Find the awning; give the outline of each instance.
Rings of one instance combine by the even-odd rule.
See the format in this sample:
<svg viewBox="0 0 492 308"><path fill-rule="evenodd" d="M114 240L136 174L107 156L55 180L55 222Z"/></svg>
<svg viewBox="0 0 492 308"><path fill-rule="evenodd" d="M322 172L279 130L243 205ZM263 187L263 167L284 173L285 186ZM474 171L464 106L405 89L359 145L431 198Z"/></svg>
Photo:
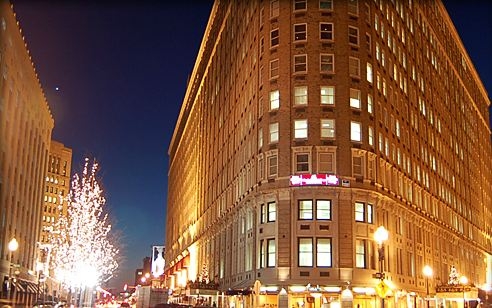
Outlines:
<svg viewBox="0 0 492 308"><path fill-rule="evenodd" d="M13 285L16 290L14 291L19 292L26 292L25 288L24 287L18 279L17 281L13 282Z"/></svg>
<svg viewBox="0 0 492 308"><path fill-rule="evenodd" d="M27 291L31 293L36 294L38 293L38 288L37 284L36 284L32 282L27 282Z"/></svg>

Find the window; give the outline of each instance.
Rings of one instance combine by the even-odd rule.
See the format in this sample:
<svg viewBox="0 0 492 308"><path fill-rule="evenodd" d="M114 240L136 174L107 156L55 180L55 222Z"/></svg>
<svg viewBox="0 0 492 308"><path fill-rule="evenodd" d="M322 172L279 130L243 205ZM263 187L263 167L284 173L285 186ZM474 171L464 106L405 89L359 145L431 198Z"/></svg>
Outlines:
<svg viewBox="0 0 492 308"><path fill-rule="evenodd" d="M270 143L274 143L278 142L279 138L279 123L271 123L269 127L270 133Z"/></svg>
<svg viewBox="0 0 492 308"><path fill-rule="evenodd" d="M351 77L356 77L360 78L360 60L357 58L353 57L349 57L349 73Z"/></svg>
<svg viewBox="0 0 492 308"><path fill-rule="evenodd" d="M267 255L267 267L275 267L276 265L276 246L275 239L268 239L267 242L267 250L268 248Z"/></svg>
<svg viewBox="0 0 492 308"><path fill-rule="evenodd" d="M329 41L333 41L334 37L333 32L333 23L320 23L320 39L322 40Z"/></svg>
<svg viewBox="0 0 492 308"><path fill-rule="evenodd" d="M316 200L316 219L319 220L331 220L331 200Z"/></svg>
<svg viewBox="0 0 492 308"><path fill-rule="evenodd" d="M312 220L313 218L313 201L311 200L300 200L298 201L299 207L299 220Z"/></svg>
<svg viewBox="0 0 492 308"><path fill-rule="evenodd" d="M316 263L317 267L332 267L331 238L317 238L316 241Z"/></svg>
<svg viewBox="0 0 492 308"><path fill-rule="evenodd" d="M354 177L363 177L364 175L364 155L359 153L356 152L358 151L353 151L352 154L352 172Z"/></svg>
<svg viewBox="0 0 492 308"><path fill-rule="evenodd" d="M307 71L307 58L306 54L301 54L303 55L294 55L294 73L306 73Z"/></svg>
<svg viewBox="0 0 492 308"><path fill-rule="evenodd" d="M298 86L294 88L294 93L295 97L294 101L295 105L307 105L307 86Z"/></svg>
<svg viewBox="0 0 492 308"><path fill-rule="evenodd" d="M362 141L361 123L353 121L351 121L351 141L355 141L359 142Z"/></svg>
<svg viewBox="0 0 492 308"><path fill-rule="evenodd" d="M306 41L307 39L307 25L305 24L294 24L294 42L302 41Z"/></svg>
<svg viewBox="0 0 492 308"><path fill-rule="evenodd" d="M357 46L359 45L359 29L355 27L349 26L348 30L349 38L349 44Z"/></svg>
<svg viewBox="0 0 492 308"><path fill-rule="evenodd" d="M355 202L355 220L358 222L365 222L371 224L373 223L373 214L374 216L373 209L373 205L368 203L367 204L362 202Z"/></svg>
<svg viewBox="0 0 492 308"><path fill-rule="evenodd" d="M321 138L335 138L335 120L333 119L321 119Z"/></svg>
<svg viewBox="0 0 492 308"><path fill-rule="evenodd" d="M333 0L320 0L319 2L319 6L320 10L333 10Z"/></svg>
<svg viewBox="0 0 492 308"><path fill-rule="evenodd" d="M258 133L258 149L261 149L263 145L263 129L261 128L259 128Z"/></svg>
<svg viewBox="0 0 492 308"><path fill-rule="evenodd" d="M371 83L372 85L373 81L373 77L372 64L368 63L367 62L366 69L366 77L367 81Z"/></svg>
<svg viewBox="0 0 492 308"><path fill-rule="evenodd" d="M365 204L361 202L355 202L355 221L361 222L365 222Z"/></svg>
<svg viewBox="0 0 492 308"><path fill-rule="evenodd" d="M279 59L275 59L271 61L270 62L270 79L277 78L278 78L279 74Z"/></svg>
<svg viewBox="0 0 492 308"><path fill-rule="evenodd" d="M332 54L321 54L320 57L320 72L323 73L327 73L331 74L334 73L334 55Z"/></svg>
<svg viewBox="0 0 492 308"><path fill-rule="evenodd" d="M270 110L274 110L279 108L280 99L279 96L279 90L275 90L270 92Z"/></svg>
<svg viewBox="0 0 492 308"><path fill-rule="evenodd" d="M324 105L334 105L335 101L335 87L333 86L321 86L320 94L321 100L321 104Z"/></svg>
<svg viewBox="0 0 492 308"><path fill-rule="evenodd" d="M267 205L268 214L267 217L267 222L275 222L276 220L276 202L269 202Z"/></svg>
<svg viewBox="0 0 492 308"><path fill-rule="evenodd" d="M361 93L359 89L355 89L351 88L350 91L350 107L358 109L362 108L361 107Z"/></svg>
<svg viewBox="0 0 492 308"><path fill-rule="evenodd" d="M358 0L348 0L348 12L349 14L358 16Z"/></svg>
<svg viewBox="0 0 492 308"><path fill-rule="evenodd" d="M309 159L309 154L307 153L296 153L295 156L296 172L308 172L310 171L309 164L310 166Z"/></svg>
<svg viewBox="0 0 492 308"><path fill-rule="evenodd" d="M299 254L299 266L302 267L304 266L311 267L313 266L313 239L311 238L299 238L298 248Z"/></svg>
<svg viewBox="0 0 492 308"><path fill-rule="evenodd" d="M303 138L307 138L308 136L308 124L307 119L303 119L299 120L295 120L294 125L294 138L298 139Z"/></svg>
<svg viewBox="0 0 492 308"><path fill-rule="evenodd" d="M271 31L271 46L272 48L278 46L279 44L279 30L278 28Z"/></svg>
<svg viewBox="0 0 492 308"><path fill-rule="evenodd" d="M279 0L271 0L270 3L270 17L273 18L279 16Z"/></svg>
<svg viewBox="0 0 492 308"><path fill-rule="evenodd" d="M321 152L319 153L318 154L318 172L323 173L331 173L331 174L335 173L335 153L333 152Z"/></svg>
<svg viewBox="0 0 492 308"><path fill-rule="evenodd" d="M268 163L268 177L270 178L275 177L277 176L278 168L278 159L276 154L274 154L269 156L267 161Z"/></svg>
<svg viewBox="0 0 492 308"><path fill-rule="evenodd" d="M261 204L260 207L260 212L261 210L260 217L260 223L262 224L266 222L267 222L266 216L267 210L267 208L265 204Z"/></svg>
<svg viewBox="0 0 492 308"><path fill-rule="evenodd" d="M368 128L368 142L370 146L374 146L374 133L373 128L374 127L370 126Z"/></svg>
<svg viewBox="0 0 492 308"><path fill-rule="evenodd" d="M359 268L366 268L366 240L358 239L356 241L356 267Z"/></svg>
<svg viewBox="0 0 492 308"><path fill-rule="evenodd" d="M367 107L368 113L373 114L373 99L371 94L368 94L367 97Z"/></svg>
<svg viewBox="0 0 492 308"><path fill-rule="evenodd" d="M307 4L306 0L294 0L294 11L305 10L307 9Z"/></svg>

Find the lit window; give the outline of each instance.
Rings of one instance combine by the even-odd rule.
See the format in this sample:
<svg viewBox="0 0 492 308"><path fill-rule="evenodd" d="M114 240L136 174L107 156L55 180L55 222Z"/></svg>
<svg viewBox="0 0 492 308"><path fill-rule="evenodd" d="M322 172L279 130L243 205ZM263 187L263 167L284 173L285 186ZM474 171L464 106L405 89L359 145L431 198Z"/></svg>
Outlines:
<svg viewBox="0 0 492 308"><path fill-rule="evenodd" d="M366 221L365 220L365 204L361 202L355 202L355 221L362 222Z"/></svg>
<svg viewBox="0 0 492 308"><path fill-rule="evenodd" d="M306 31L307 25L305 24L294 24L294 41L306 41L307 39L307 29Z"/></svg>
<svg viewBox="0 0 492 308"><path fill-rule="evenodd" d="M309 172L309 154L307 153L296 153L295 156L296 172Z"/></svg>
<svg viewBox="0 0 492 308"><path fill-rule="evenodd" d="M266 247L265 242L264 240L260 240L260 268L262 268L266 267L266 261L265 263L266 257Z"/></svg>
<svg viewBox="0 0 492 308"><path fill-rule="evenodd" d="M267 222L266 217L267 217L266 212L267 214L267 208L265 204L261 204L260 207L260 212L261 210L260 217L260 223L262 223L262 224Z"/></svg>
<svg viewBox="0 0 492 308"><path fill-rule="evenodd" d="M327 73L331 74L334 73L334 55L332 54L321 54L320 57L320 72L323 73Z"/></svg>
<svg viewBox="0 0 492 308"><path fill-rule="evenodd" d="M319 220L331 220L331 200L317 200L316 203L316 219Z"/></svg>
<svg viewBox="0 0 492 308"><path fill-rule="evenodd" d="M279 94L279 90L275 90L270 92L270 110L278 109L279 107L280 99Z"/></svg>
<svg viewBox="0 0 492 308"><path fill-rule="evenodd" d="M278 142L279 138L279 123L271 123L269 127L270 133L270 143L274 143Z"/></svg>
<svg viewBox="0 0 492 308"><path fill-rule="evenodd" d="M373 128L374 127L370 126L368 128L368 141L369 145L374 146L374 135Z"/></svg>
<svg viewBox="0 0 492 308"><path fill-rule="evenodd" d="M313 239L311 238L299 238L299 245L298 249L299 253L299 266L302 267L312 267L313 265Z"/></svg>
<svg viewBox="0 0 492 308"><path fill-rule="evenodd" d="M371 83L372 85L373 81L373 77L372 64L368 63L367 62L366 69L366 75L367 81Z"/></svg>
<svg viewBox="0 0 492 308"><path fill-rule="evenodd" d="M295 105L307 105L307 86L298 86L294 88L295 98L295 100L294 101Z"/></svg>
<svg viewBox="0 0 492 308"><path fill-rule="evenodd" d="M362 140L362 136L361 123L353 121L351 121L351 140L360 142Z"/></svg>
<svg viewBox="0 0 492 308"><path fill-rule="evenodd" d="M271 31L271 47L275 47L279 45L279 30L278 28Z"/></svg>
<svg viewBox="0 0 492 308"><path fill-rule="evenodd" d="M295 55L294 58L294 73L306 73L307 71L307 58L306 54L301 54L303 55Z"/></svg>
<svg viewBox="0 0 492 308"><path fill-rule="evenodd" d="M300 120L295 120L294 125L294 138L299 139L308 137L308 126L307 119L304 119Z"/></svg>
<svg viewBox="0 0 492 308"><path fill-rule="evenodd" d="M299 220L312 220L313 218L313 201L311 200L300 200L298 201L299 205Z"/></svg>
<svg viewBox="0 0 492 308"><path fill-rule="evenodd" d="M335 120L333 119L321 119L321 137L324 138L335 138Z"/></svg>
<svg viewBox="0 0 492 308"><path fill-rule="evenodd" d="M358 239L356 241L356 267L359 268L366 268L366 240L362 240Z"/></svg>
<svg viewBox="0 0 492 308"><path fill-rule="evenodd" d="M367 97L367 107L368 113L373 114L373 99L371 94L368 94Z"/></svg>
<svg viewBox="0 0 492 308"><path fill-rule="evenodd" d="M329 41L333 41L334 36L333 35L333 23L320 23L320 39L322 40Z"/></svg>
<svg viewBox="0 0 492 308"><path fill-rule="evenodd" d="M332 255L331 242L331 238L317 238L316 251L316 263L317 267L331 267L332 265Z"/></svg>
<svg viewBox="0 0 492 308"><path fill-rule="evenodd" d="M279 74L279 59L275 59L275 60L270 61L270 79L277 78L278 78Z"/></svg>
<svg viewBox="0 0 492 308"><path fill-rule="evenodd" d="M322 86L320 91L321 103L323 105L334 105L335 101L335 87L333 86Z"/></svg>
<svg viewBox="0 0 492 308"><path fill-rule="evenodd" d="M263 145L263 129L261 128L259 128L258 133L258 149L261 149Z"/></svg>
<svg viewBox="0 0 492 308"><path fill-rule="evenodd" d="M358 46L359 44L359 29L355 27L349 26L348 30L349 36L349 44Z"/></svg>
<svg viewBox="0 0 492 308"><path fill-rule="evenodd" d="M358 109L362 108L361 107L361 93L359 89L352 89L351 87L350 92L350 107Z"/></svg>
<svg viewBox="0 0 492 308"><path fill-rule="evenodd" d="M275 267L276 265L276 248L275 239L268 239L267 242L267 250L268 248L267 255L267 267Z"/></svg>
<svg viewBox="0 0 492 308"><path fill-rule="evenodd" d="M268 210L268 214L267 219L268 222L275 222L276 220L276 203L274 202L269 202L267 206Z"/></svg>

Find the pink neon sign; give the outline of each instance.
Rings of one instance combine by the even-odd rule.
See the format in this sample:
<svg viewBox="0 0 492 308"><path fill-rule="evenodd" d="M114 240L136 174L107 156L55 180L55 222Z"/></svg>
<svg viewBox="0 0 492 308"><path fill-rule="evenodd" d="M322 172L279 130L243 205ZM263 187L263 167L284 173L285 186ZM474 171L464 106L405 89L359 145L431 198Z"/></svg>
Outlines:
<svg viewBox="0 0 492 308"><path fill-rule="evenodd" d="M290 186L294 186L320 185L337 186L339 185L339 179L336 175L322 174L302 174L298 175L290 175Z"/></svg>

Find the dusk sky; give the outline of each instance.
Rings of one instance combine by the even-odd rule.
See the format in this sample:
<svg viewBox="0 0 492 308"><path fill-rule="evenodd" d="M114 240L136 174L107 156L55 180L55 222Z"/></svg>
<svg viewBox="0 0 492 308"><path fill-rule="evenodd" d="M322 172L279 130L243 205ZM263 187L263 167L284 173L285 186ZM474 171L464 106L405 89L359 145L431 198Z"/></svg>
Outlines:
<svg viewBox="0 0 492 308"><path fill-rule="evenodd" d="M133 284L134 270L142 266L142 259L151 254L151 245L164 245L167 192L168 148L186 89L187 79L192 70L213 1L124 1L120 3L116 1L41 1L11 0L55 120L53 138L73 149L72 172L80 172L84 157L96 158L100 165L99 179L105 190L109 212L115 223L114 227L123 233L121 250L126 260L120 264L120 273L109 285L121 289L124 283ZM490 1L444 1L468 52L490 96L492 92L492 38L490 34L492 6Z"/></svg>

